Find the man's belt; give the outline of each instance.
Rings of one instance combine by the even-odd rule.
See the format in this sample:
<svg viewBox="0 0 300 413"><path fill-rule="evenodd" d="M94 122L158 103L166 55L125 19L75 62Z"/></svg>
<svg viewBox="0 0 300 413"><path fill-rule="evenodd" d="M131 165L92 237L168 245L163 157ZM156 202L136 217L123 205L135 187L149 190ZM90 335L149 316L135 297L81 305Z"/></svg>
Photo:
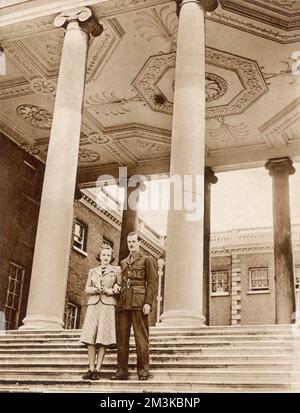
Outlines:
<svg viewBox="0 0 300 413"><path fill-rule="evenodd" d="M145 283L144 281L140 281L128 278L127 280L123 281L122 287L127 288L131 287L131 286L135 287L133 286L140 286L145 287Z"/></svg>

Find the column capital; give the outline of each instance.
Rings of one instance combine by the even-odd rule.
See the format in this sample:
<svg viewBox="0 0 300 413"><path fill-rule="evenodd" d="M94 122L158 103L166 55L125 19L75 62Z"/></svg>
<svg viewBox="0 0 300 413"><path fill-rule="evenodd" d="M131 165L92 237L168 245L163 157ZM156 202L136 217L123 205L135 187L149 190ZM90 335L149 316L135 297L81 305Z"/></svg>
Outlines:
<svg viewBox="0 0 300 413"><path fill-rule="evenodd" d="M99 36L103 30L103 26L99 23L97 19L93 14L91 9L87 7L83 7L79 8L61 12L55 19L53 24L57 27L62 27L67 30L71 28L79 28L89 34L95 37Z"/></svg>
<svg viewBox="0 0 300 413"><path fill-rule="evenodd" d="M178 16L181 8L184 4L192 2L197 3L203 7L206 13L207 12L211 12L215 10L218 6L218 0L175 0L176 2L177 7L176 12Z"/></svg>
<svg viewBox="0 0 300 413"><path fill-rule="evenodd" d="M275 174L282 174L293 175L295 172L295 168L293 167L293 163L291 159L288 157L283 157L281 158L276 158L270 159L265 165L265 169L269 170L269 174L271 177Z"/></svg>
<svg viewBox="0 0 300 413"><path fill-rule="evenodd" d="M218 181L218 179L213 170L211 167L205 167L205 182L208 184L216 184Z"/></svg>

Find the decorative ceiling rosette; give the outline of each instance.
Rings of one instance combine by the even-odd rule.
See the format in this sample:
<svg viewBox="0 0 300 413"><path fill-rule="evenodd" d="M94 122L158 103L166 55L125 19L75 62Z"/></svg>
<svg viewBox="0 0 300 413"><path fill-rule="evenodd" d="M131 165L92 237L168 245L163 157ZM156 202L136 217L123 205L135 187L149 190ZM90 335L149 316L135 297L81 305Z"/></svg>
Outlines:
<svg viewBox="0 0 300 413"><path fill-rule="evenodd" d="M100 155L96 152L92 150L83 148L80 148L79 151L79 157L78 155L79 162L95 162L99 160L100 159Z"/></svg>
<svg viewBox="0 0 300 413"><path fill-rule="evenodd" d="M91 133L88 137L88 141L91 143L102 145L104 145L109 143L113 140L108 136L105 136L96 132L95 133Z"/></svg>
<svg viewBox="0 0 300 413"><path fill-rule="evenodd" d="M23 118L28 124L35 128L39 129L43 129L43 130L52 128L51 127L52 121L52 114L46 110L38 106L34 105L26 104L24 104L17 107L16 112L19 116Z"/></svg>

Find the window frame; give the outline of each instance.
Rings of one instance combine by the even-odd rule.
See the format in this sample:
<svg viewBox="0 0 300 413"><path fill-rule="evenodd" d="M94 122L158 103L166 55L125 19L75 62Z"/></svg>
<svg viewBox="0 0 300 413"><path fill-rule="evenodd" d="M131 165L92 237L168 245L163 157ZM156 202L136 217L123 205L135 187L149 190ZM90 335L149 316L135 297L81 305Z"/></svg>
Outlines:
<svg viewBox="0 0 300 413"><path fill-rule="evenodd" d="M269 267L261 266L263 267L252 267L248 269L248 290L247 294L266 294L270 293L270 284L269 271ZM252 273L253 271L257 271L260 270L266 270L267 278L268 287L253 287L252 284Z"/></svg>
<svg viewBox="0 0 300 413"><path fill-rule="evenodd" d="M229 296L230 294L230 271L228 270L215 270L210 272L210 296L212 297L216 297ZM213 283L213 274L215 274L216 273L226 273L227 277L227 287L228 291L218 291L214 292L212 291Z"/></svg>
<svg viewBox="0 0 300 413"><path fill-rule="evenodd" d="M80 310L80 306L70 301L67 301L66 304L64 314L64 329L69 329L70 330L77 329L79 318L78 318ZM67 323L69 314L68 313L68 308L71 307L75 308L75 313L73 321L73 326L72 328L68 328L67 325L68 325Z"/></svg>
<svg viewBox="0 0 300 413"><path fill-rule="evenodd" d="M74 221L74 226L73 241L72 245L73 249L86 257L88 256L87 251L87 245L88 229L88 225L84 222L79 219L76 218ZM76 241L79 245L81 243L74 238L77 237L76 232L76 225L83 229L84 232L83 233L81 246L74 245Z"/></svg>
<svg viewBox="0 0 300 413"><path fill-rule="evenodd" d="M24 283L25 273L25 269L21 266L11 261L9 264L9 272L4 309L5 321L4 319L5 330L14 330L18 328L19 324L20 312L23 294ZM12 268L15 268L17 270L17 278L12 278ZM16 294L16 290L17 282L21 283L20 284L19 295ZM10 305L8 300L11 295L12 297L12 301ZM15 313L14 317L14 321L11 320L12 313ZM17 306L15 306L15 301L16 297L18 299ZM7 320L7 314L9 311L9 320ZM10 288L14 285L13 292ZM22 276L20 277L20 282L18 279L18 275ZM22 274L18 274L19 270Z"/></svg>

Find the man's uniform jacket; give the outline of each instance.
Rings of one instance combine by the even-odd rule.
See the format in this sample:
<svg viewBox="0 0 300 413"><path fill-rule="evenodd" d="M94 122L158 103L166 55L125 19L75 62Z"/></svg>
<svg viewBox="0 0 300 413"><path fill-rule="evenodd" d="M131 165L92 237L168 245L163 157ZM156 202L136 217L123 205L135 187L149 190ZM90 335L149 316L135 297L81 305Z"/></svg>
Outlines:
<svg viewBox="0 0 300 413"><path fill-rule="evenodd" d="M152 305L156 293L157 279L157 273L154 261L152 257L145 255L138 251L132 258L130 255L121 262L122 280L122 290L118 300L117 307L118 310L142 310L144 304Z"/></svg>

